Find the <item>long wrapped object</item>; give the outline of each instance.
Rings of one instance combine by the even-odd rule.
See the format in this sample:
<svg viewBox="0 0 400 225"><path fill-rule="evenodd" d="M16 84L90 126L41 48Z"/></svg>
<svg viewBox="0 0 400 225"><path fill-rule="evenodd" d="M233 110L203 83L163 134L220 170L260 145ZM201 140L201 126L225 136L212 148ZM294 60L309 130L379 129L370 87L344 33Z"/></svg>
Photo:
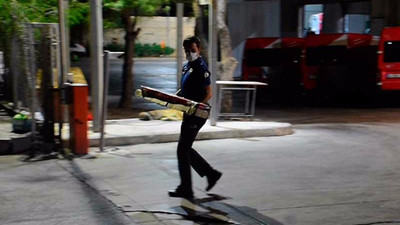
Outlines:
<svg viewBox="0 0 400 225"><path fill-rule="evenodd" d="M143 86L141 88L137 89L135 93L137 97L141 97L145 99L163 106L174 109L184 112L189 115L194 115L198 117L208 119L210 112L210 106L206 104L197 102L178 96L160 91L156 89Z"/></svg>

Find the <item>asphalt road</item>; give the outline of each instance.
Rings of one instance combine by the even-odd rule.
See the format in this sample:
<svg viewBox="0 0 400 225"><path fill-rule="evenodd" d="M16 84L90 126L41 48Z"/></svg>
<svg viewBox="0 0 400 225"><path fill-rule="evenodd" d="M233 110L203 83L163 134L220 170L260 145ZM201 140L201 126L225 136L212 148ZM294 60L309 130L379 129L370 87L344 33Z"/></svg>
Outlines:
<svg viewBox="0 0 400 225"><path fill-rule="evenodd" d="M134 88L135 90L142 85L152 87L168 93L175 93L177 89L176 64L175 58L135 58L133 70L134 78ZM109 93L108 100L110 108L118 105L118 104L122 90L122 72L123 60L119 59L110 59L110 66ZM81 68L88 82L90 83L90 59L86 58L82 58L80 61L74 62L73 61L72 66L76 66ZM142 99L137 98L133 96L132 100L134 108L145 109L156 109L161 108L153 103L149 103Z"/></svg>

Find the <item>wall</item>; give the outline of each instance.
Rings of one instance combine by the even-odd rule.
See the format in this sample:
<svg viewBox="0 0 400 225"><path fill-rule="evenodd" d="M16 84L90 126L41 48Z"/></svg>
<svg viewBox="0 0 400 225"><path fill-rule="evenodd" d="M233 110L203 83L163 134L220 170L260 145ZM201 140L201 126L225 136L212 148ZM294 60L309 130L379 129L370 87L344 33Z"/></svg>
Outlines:
<svg viewBox="0 0 400 225"><path fill-rule="evenodd" d="M154 43L159 44L164 41L166 45L176 49L177 45L177 17L140 17L138 21L137 28L141 28L137 41L137 43L146 43L150 44ZM118 43L123 44L125 43L124 37L126 32L122 29L108 29L104 31L104 43L107 44L112 42L114 37ZM189 36L194 35L195 19L188 17L183 17L183 38Z"/></svg>
<svg viewBox="0 0 400 225"><path fill-rule="evenodd" d="M344 28L343 25L343 14L344 14L342 5L339 3L330 3L324 5L323 10L324 15L322 33L328 33L326 34L333 33L342 33Z"/></svg>
<svg viewBox="0 0 400 225"><path fill-rule="evenodd" d="M398 13L400 10L400 0L361 0L357 1L351 0L293 0L298 1L300 5L309 4L323 4L330 5L327 11L328 14L334 14L330 22L327 22L327 32L335 32L340 26L341 21L339 17L337 9L344 14L359 14L370 15L371 30L371 34L375 35L379 35L382 29L387 26L400 26L400 13ZM342 4L342 9L338 9L337 5ZM324 17L328 17L326 14Z"/></svg>
<svg viewBox="0 0 400 225"><path fill-rule="evenodd" d="M298 33L299 25L301 25L301 21L300 24L298 23L299 17L299 12L300 0L281 0L280 17L281 15L281 36L284 37L296 37Z"/></svg>
<svg viewBox="0 0 400 225"><path fill-rule="evenodd" d="M302 35L301 27L302 27L301 15L299 15L301 7L307 4L324 4L324 12L323 33L332 33L343 32L345 23L349 25L349 32L361 32L363 29L361 25L366 24L370 15L371 34L375 35L379 35L383 27L388 26L400 26L400 0L302 0L227 0L227 23L231 34L233 54L235 58L239 61L239 65L235 71L234 76L241 77L241 61L243 52L244 42L246 38L267 36L274 37L292 37ZM347 13L348 17L360 17L350 21L345 21L344 17Z"/></svg>
<svg viewBox="0 0 400 225"><path fill-rule="evenodd" d="M400 2L397 0L371 0L372 7L371 14L371 33L379 36L381 29L387 26L400 26L400 13L398 13L400 10Z"/></svg>
<svg viewBox="0 0 400 225"><path fill-rule="evenodd" d="M237 59L239 63L234 73L234 77L241 77L241 64L244 45L246 39L252 37L278 37L281 35L280 30L280 0L258 1L244 1L236 0L234 1L229 1L227 5L227 24L230 31L232 46L232 50L233 56Z"/></svg>

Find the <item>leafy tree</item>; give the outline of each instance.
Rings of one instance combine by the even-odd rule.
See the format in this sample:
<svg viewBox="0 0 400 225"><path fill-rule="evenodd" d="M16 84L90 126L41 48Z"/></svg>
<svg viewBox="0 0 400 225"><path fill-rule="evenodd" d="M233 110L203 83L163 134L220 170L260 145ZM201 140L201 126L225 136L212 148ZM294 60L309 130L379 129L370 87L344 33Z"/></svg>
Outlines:
<svg viewBox="0 0 400 225"><path fill-rule="evenodd" d="M83 36L89 32L89 3L81 0L70 0L69 3L69 8L67 13L68 23L70 30L69 34L71 43L79 43L84 45L88 45L88 43L85 43Z"/></svg>
<svg viewBox="0 0 400 225"><path fill-rule="evenodd" d="M58 0L0 0L0 51L4 51L4 58L5 66L9 69L9 73L13 76L7 76L7 95L11 97L11 87L13 87L12 82L16 81L10 77L19 77L16 75L21 74L21 68L24 68L24 77L19 79L27 79L27 67L26 62L22 61L20 65L16 65L14 61L22 59L25 51L29 46L23 31L24 24L31 22L54 23L58 23ZM81 3L76 0L70 0L68 24L73 25L79 24L87 22L88 8L87 3Z"/></svg>
<svg viewBox="0 0 400 225"><path fill-rule="evenodd" d="M226 10L227 0L209 0L216 4L216 12L217 16L216 20L217 24L218 51L220 60L217 64L217 79L222 80L233 80L233 74L235 69L238 64L236 60L232 55L231 39L228 27L226 23ZM200 6L198 1L192 1L193 8L196 20L195 34L200 37L204 48L204 52L203 56L207 58L208 52L207 53L208 47L208 6ZM222 105L223 111L230 111L232 104L232 93L228 91Z"/></svg>
<svg viewBox="0 0 400 225"><path fill-rule="evenodd" d="M89 4L87 3L76 0L70 0L68 13L68 25L71 27L81 25L87 25L89 22Z"/></svg>
<svg viewBox="0 0 400 225"><path fill-rule="evenodd" d="M0 0L0 49L4 54L4 63L6 68L10 68L10 64L12 63L10 55L18 58L15 45L13 49L11 43L15 44L17 41L17 37L22 33L22 29L21 22L26 21L26 18L24 18L24 14L20 12L20 5L17 1L13 0L10 1ZM13 98L12 85L12 76L4 76L6 82L5 93L6 98L11 100ZM11 68L7 74L15 72Z"/></svg>
<svg viewBox="0 0 400 225"><path fill-rule="evenodd" d="M111 14L117 12L120 17L120 21L124 28L126 33L125 36L125 49L123 69L122 84L122 92L119 107L124 108L130 108L132 105L132 97L134 92L133 87L133 75L132 68L134 63L133 59L135 48L135 43L136 39L139 34L141 29L136 26L139 16L151 16L155 14L160 8L163 4L169 2L168 0L105 0L104 3L105 10ZM107 21L106 24L110 24Z"/></svg>
<svg viewBox="0 0 400 225"><path fill-rule="evenodd" d="M21 9L23 6L18 1L14 0L8 1L4 0L0 0L0 33L3 35L0 35L1 42L0 43L0 49L6 50L7 48L7 43L9 42L10 36L22 28L20 26L22 22L27 21L27 19L25 15Z"/></svg>
<svg viewBox="0 0 400 225"><path fill-rule="evenodd" d="M58 0L0 0L0 28L2 48L6 48L9 38L19 30L24 23L31 22L54 23L58 23ZM71 26L82 24L87 24L88 20L88 3L83 3L76 0L70 0L68 15L68 24Z"/></svg>

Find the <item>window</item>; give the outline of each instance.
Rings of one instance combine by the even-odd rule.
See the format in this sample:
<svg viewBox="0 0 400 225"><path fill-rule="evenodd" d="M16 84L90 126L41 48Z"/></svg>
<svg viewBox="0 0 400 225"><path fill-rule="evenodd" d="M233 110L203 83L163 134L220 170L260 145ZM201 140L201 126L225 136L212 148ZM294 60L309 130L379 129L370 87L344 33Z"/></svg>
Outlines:
<svg viewBox="0 0 400 225"><path fill-rule="evenodd" d="M306 64L309 66L313 66L323 64L336 65L340 64L344 64L346 61L346 50L347 50L346 46L322 46L320 47L313 47L307 48L306 57Z"/></svg>
<svg viewBox="0 0 400 225"><path fill-rule="evenodd" d="M322 29L323 19L323 5L321 4L315 4L311 5L305 5L304 8L303 32L303 37L310 33L316 34L320 34Z"/></svg>
<svg viewBox="0 0 400 225"><path fill-rule="evenodd" d="M384 62L400 62L400 53L399 55L400 49L400 41L388 41L384 43Z"/></svg>

